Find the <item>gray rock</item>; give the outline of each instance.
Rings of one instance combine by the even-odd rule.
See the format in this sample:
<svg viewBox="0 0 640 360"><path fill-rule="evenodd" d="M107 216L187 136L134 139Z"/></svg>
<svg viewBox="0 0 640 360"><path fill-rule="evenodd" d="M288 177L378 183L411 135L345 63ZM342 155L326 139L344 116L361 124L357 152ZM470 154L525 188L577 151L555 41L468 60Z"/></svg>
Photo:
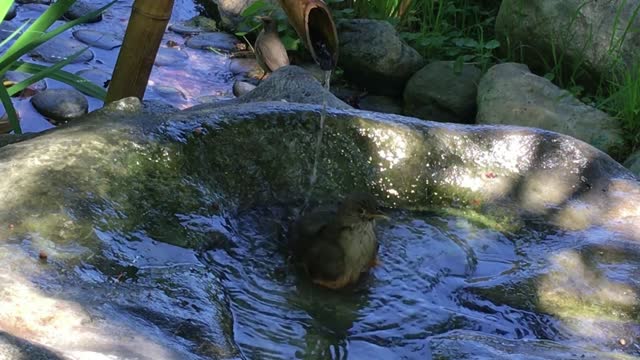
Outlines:
<svg viewBox="0 0 640 360"><path fill-rule="evenodd" d="M88 46L72 38L63 38L59 36L48 41L41 45L30 53L31 56L38 58L45 62L54 63L64 60L82 49ZM80 63L92 60L94 56L93 52L89 49L86 50L71 63Z"/></svg>
<svg viewBox="0 0 640 360"><path fill-rule="evenodd" d="M16 25L11 22L7 21L4 21L0 22L0 41L2 41L9 37L13 33L19 28Z"/></svg>
<svg viewBox="0 0 640 360"><path fill-rule="evenodd" d="M157 66L164 66L185 65L185 63L189 58L187 53L178 48L174 48L160 47L157 53L154 64Z"/></svg>
<svg viewBox="0 0 640 360"><path fill-rule="evenodd" d="M256 87L257 86L247 82L241 81L236 80L233 85L232 89L234 96L239 97L244 95L248 93L256 88Z"/></svg>
<svg viewBox="0 0 640 360"><path fill-rule="evenodd" d="M235 75L243 75L249 78L261 79L265 75L264 71L258 63L255 58L232 58L229 63L229 71Z"/></svg>
<svg viewBox="0 0 640 360"><path fill-rule="evenodd" d="M506 63L493 66L482 78L478 88L478 105L477 122L481 124L507 124L534 127L558 132L578 138L610 154L618 155L624 143L621 130L618 121L601 111L580 102L568 92L559 88L546 79L535 75L530 72L526 65L513 63Z"/></svg>
<svg viewBox="0 0 640 360"><path fill-rule="evenodd" d="M6 21L12 20L12 19L16 17L17 13L17 10L15 2L14 4L12 4L9 10L5 16L3 20Z"/></svg>
<svg viewBox="0 0 640 360"><path fill-rule="evenodd" d="M398 34L391 24L385 21L360 19L339 21L337 25L340 42L339 66L343 69L345 78L365 88L370 92L375 94L393 96L401 96L406 83L413 74L424 66L425 62L419 53L401 40Z"/></svg>
<svg viewBox="0 0 640 360"><path fill-rule="evenodd" d="M13 83L18 83L32 76L33 75L17 71L7 71L3 77L3 81L9 81ZM45 90L47 87L47 82L43 79L32 84L27 88L34 92L39 92Z"/></svg>
<svg viewBox="0 0 640 360"><path fill-rule="evenodd" d="M230 34L221 32L209 32L207 33L202 33L188 39L186 43L187 46L194 49L207 49L211 48L217 50L225 51L228 52L235 49L236 45L240 43L236 37Z"/></svg>
<svg viewBox="0 0 640 360"><path fill-rule="evenodd" d="M101 49L110 50L114 49L122 45L122 39L114 34L97 31L89 29L81 29L73 32L73 36L78 40L84 43Z"/></svg>
<svg viewBox="0 0 640 360"><path fill-rule="evenodd" d="M31 102L36 110L41 114L57 123L63 123L78 117L87 113L88 109L88 102L85 96L77 90L71 89L50 89L39 93L31 98Z"/></svg>
<svg viewBox="0 0 640 360"><path fill-rule="evenodd" d="M478 68L469 64L464 64L459 74L454 72L454 61L436 61L427 65L412 76L405 88L403 96L404 100L404 114L428 120L448 122L471 123L475 121L477 86L482 74Z"/></svg>
<svg viewBox="0 0 640 360"><path fill-rule="evenodd" d="M215 102L216 106L237 104L253 102L276 101L295 103L320 104L326 101L328 107L340 109L349 109L351 107L337 98L323 87L310 73L299 67L295 66L285 66L272 73L267 79L263 81L253 90L238 98L219 102ZM196 108L201 105L193 107Z"/></svg>
<svg viewBox="0 0 640 360"><path fill-rule="evenodd" d="M237 32L239 23L243 20L242 13L245 9L257 1L258 0L214 0L211 2L216 3L221 20L221 26L226 30L232 32ZM266 3L277 4L277 0L266 0Z"/></svg>
<svg viewBox="0 0 640 360"><path fill-rule="evenodd" d="M184 102L187 98L185 94L180 90L174 87L168 86L156 86L158 85L152 87L153 91L159 96L167 101L170 105L175 106L176 104L180 104Z"/></svg>
<svg viewBox="0 0 640 360"><path fill-rule="evenodd" d="M624 30L640 28L640 17L636 14L639 1L594 1L568 0L560 2L553 0L522 1L518 0L504 0L501 5L496 21L496 33L505 50L507 45L518 52L523 51L525 55L525 61L532 69L548 71L544 63L554 65L559 57L569 73L573 71L573 64L580 63L585 70L574 75L576 80L587 86L596 86L600 79L613 80L612 75L613 64L621 58L623 67L636 66L637 56L640 51L640 32Z"/></svg>
<svg viewBox="0 0 640 360"><path fill-rule="evenodd" d="M75 74L82 77L100 87L107 88L107 83L111 78L111 74L103 70L96 68L92 68L88 69L83 69L76 72Z"/></svg>
<svg viewBox="0 0 640 360"><path fill-rule="evenodd" d="M273 242L280 230L280 214L271 208L301 200L309 191L308 175L312 170L321 105L273 102L202 108L164 114L122 111L120 101L69 125L0 148L0 187L13 190L0 192L0 224L17 224L0 248L0 309L3 324L20 324L4 331L19 331L25 341L42 343L69 358L158 359L238 358L255 349L254 338L239 342L238 329L245 327L260 337L261 346L273 358L292 358L298 349L306 350L307 332L288 333L302 346L280 346L282 340L256 332L254 316L233 317L232 308L255 314L254 290L268 292L283 310L298 312L301 326L318 327L317 306L299 306L318 295L317 288L309 292L293 273L274 278L275 268L286 265L286 255ZM451 210L502 223L518 218L536 221L519 241L484 228L474 228L468 219L436 214L433 242L416 248L414 243L433 240L404 227L384 228L385 239L401 242L394 248L410 256L390 256L403 262L385 268L395 276L380 273L381 280L401 283L390 290L405 291L407 284L429 284L432 272L450 272L452 253L462 254L456 268L466 269L469 252L494 259L501 265L491 269L480 260L467 282L454 274L454 284L437 291L427 286L411 296L444 295L431 308L398 299L400 321L408 320L412 332L416 312L425 309L435 316L433 341L426 342L420 358L441 357L456 359L490 358L611 359L625 356L611 337L594 337L570 326L578 322L604 328L635 329L635 295L639 288L632 275L638 260L640 183L626 169L592 146L564 135L536 129L505 126L472 126L435 123L406 117L361 111L328 109L313 199L333 199L355 190L371 192L406 219L405 210ZM612 298L568 319L527 308L531 302L551 306L547 297L511 305L504 311L528 314L535 319L522 324L525 329L541 326L540 319L550 319L553 327L564 326L561 333L534 334L528 341L493 330L505 322L477 316L472 289L503 287L501 293L521 294L539 274L546 276L559 269L588 285L580 295ZM332 300L343 316L351 317L346 328L372 325L369 318L362 318L363 304L341 295ZM375 352L391 359L396 352L416 350L414 341L376 344ZM533 296L566 291L543 277ZM461 250L459 239L443 236L458 221L461 234L471 234ZM333 345L335 334L313 333L312 342ZM233 252L207 242L214 238L223 241L232 237ZM439 326L451 316L460 316L461 329ZM287 327L291 319L265 315L265 321ZM39 263L36 256L42 248L50 254L48 264ZM377 333L360 348L360 354L369 354ZM579 266L566 267L567 253L574 254ZM521 271L521 263L531 260L535 270ZM443 268L424 261L442 257ZM452 306L442 318L440 301ZM380 297L383 307L389 298L387 292ZM460 293L465 306L454 304ZM384 322L373 329L388 330ZM244 236L244 228L258 236ZM430 277L418 272L426 267ZM486 278L487 270L498 275Z"/></svg>
<svg viewBox="0 0 640 360"><path fill-rule="evenodd" d="M623 165L630 170L639 178L640 178L640 150L638 150L634 152L624 161Z"/></svg>
<svg viewBox="0 0 640 360"><path fill-rule="evenodd" d="M82 0L78 0L64 13L64 17L69 20L74 20L100 8L103 5L93 3L89 1ZM87 20L87 23L94 23L98 22L102 20L102 13Z"/></svg>
<svg viewBox="0 0 640 360"><path fill-rule="evenodd" d="M181 35L195 35L199 34L204 31L203 30L194 26L188 25L183 23L179 23L177 24L173 24L169 26L169 30L170 30Z"/></svg>
<svg viewBox="0 0 640 360"><path fill-rule="evenodd" d="M386 96L373 95L369 95L361 98L358 103L361 110L373 111L377 112L393 114L397 114L401 115L403 112L402 101L399 99L393 98Z"/></svg>

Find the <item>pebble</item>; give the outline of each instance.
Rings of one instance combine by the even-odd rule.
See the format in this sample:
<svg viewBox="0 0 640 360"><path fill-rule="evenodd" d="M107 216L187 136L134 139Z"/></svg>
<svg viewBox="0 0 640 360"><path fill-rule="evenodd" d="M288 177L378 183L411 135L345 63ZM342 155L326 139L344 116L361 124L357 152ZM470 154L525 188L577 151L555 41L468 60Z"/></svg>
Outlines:
<svg viewBox="0 0 640 360"><path fill-rule="evenodd" d="M111 78L111 74L105 71L95 68L88 69L78 70L75 74L103 88L107 88L106 84Z"/></svg>
<svg viewBox="0 0 640 360"><path fill-rule="evenodd" d="M9 71L4 74L3 78L3 82L7 81L15 84L20 82L32 76L32 74L30 74L18 71ZM34 83L26 88L34 92L39 92L43 91L47 89L47 84L45 80L41 80Z"/></svg>
<svg viewBox="0 0 640 360"><path fill-rule="evenodd" d="M14 2L10 8L6 15L5 14L4 20L8 21L16 17L17 13L16 6Z"/></svg>
<svg viewBox="0 0 640 360"><path fill-rule="evenodd" d="M256 88L256 86L250 83L243 81L235 81L232 88L233 94L237 97L239 97L251 91Z"/></svg>
<svg viewBox="0 0 640 360"><path fill-rule="evenodd" d="M225 33L221 32L210 32L206 33L202 33L191 38L187 40L186 45L191 48L196 49L205 49L212 48L217 50L226 51L228 52L232 50L236 49L236 45L240 43L236 37L230 34Z"/></svg>
<svg viewBox="0 0 640 360"><path fill-rule="evenodd" d="M86 45L72 38L66 38L56 37L41 45L30 53L33 57L41 59L46 62L55 63L65 59L82 49L86 47ZM94 56L92 51L88 49L79 56L71 63L77 63L86 62L92 60Z"/></svg>
<svg viewBox="0 0 640 360"><path fill-rule="evenodd" d="M122 39L117 36L113 34L93 30L85 29L81 29L73 32L73 36L78 40L88 45L102 49L111 50L121 46L122 44Z"/></svg>
<svg viewBox="0 0 640 360"><path fill-rule="evenodd" d="M88 111L88 102L85 96L77 90L71 89L51 89L40 92L31 98L31 103L38 112L44 116L52 120L57 124L63 123L87 113Z"/></svg>
<svg viewBox="0 0 640 360"><path fill-rule="evenodd" d="M64 18L70 20L74 20L100 8L102 6L97 4L92 4L83 0L78 0L63 14ZM87 23L93 23L98 22L102 20L102 14L98 14L98 15L94 17L87 20Z"/></svg>
<svg viewBox="0 0 640 360"><path fill-rule="evenodd" d="M169 66L177 64L183 65L190 57L183 51L177 48L170 48L160 47L157 53L154 64L158 66Z"/></svg>

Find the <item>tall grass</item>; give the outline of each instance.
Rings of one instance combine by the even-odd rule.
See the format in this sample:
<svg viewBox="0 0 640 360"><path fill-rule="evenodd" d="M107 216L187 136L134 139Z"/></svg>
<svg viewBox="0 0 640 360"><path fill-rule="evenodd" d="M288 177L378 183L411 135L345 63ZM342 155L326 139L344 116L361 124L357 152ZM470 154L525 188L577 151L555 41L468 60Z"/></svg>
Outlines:
<svg viewBox="0 0 640 360"><path fill-rule="evenodd" d="M3 44L7 43L12 39L17 38L9 48L0 55L0 77L3 77L6 72L12 70L18 70L34 74L34 75L10 87L0 86L0 100L4 107L12 129L17 134L21 134L21 129L18 117L12 102L11 97L32 84L46 77L50 77L68 84L75 88L102 100L107 94L102 88L84 80L79 76L60 70L89 48L84 48L66 59L57 63L50 67L30 63L20 60L22 56L70 28L76 25L87 21L105 10L118 0L113 1L104 6L77 19L66 23L51 31L47 31L52 24L61 17L64 13L76 0L59 0L53 4L39 17L24 30L28 23L15 31ZM0 5L0 18L4 18L5 14L13 3L13 0L3 0Z"/></svg>

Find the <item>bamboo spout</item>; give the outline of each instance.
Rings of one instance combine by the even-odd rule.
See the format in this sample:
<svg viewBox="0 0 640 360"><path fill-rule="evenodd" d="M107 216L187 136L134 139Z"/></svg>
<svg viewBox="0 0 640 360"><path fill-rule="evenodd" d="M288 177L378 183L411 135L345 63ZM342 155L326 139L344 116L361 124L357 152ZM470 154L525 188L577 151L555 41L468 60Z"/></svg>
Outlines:
<svg viewBox="0 0 640 360"><path fill-rule="evenodd" d="M321 0L279 0L281 6L284 10L290 22L318 65L324 70L331 70L336 67L338 58L338 39L336 27L329 9L325 3Z"/></svg>

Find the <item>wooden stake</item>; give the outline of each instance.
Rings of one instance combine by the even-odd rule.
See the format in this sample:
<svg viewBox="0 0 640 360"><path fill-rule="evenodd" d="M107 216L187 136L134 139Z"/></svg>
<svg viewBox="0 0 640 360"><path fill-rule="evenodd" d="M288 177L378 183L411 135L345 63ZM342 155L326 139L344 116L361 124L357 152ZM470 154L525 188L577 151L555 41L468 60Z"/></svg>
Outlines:
<svg viewBox="0 0 640 360"><path fill-rule="evenodd" d="M115 101L127 97L134 96L143 99L150 74L164 33L171 16L174 0L135 0L123 42L109 87L105 103Z"/></svg>

